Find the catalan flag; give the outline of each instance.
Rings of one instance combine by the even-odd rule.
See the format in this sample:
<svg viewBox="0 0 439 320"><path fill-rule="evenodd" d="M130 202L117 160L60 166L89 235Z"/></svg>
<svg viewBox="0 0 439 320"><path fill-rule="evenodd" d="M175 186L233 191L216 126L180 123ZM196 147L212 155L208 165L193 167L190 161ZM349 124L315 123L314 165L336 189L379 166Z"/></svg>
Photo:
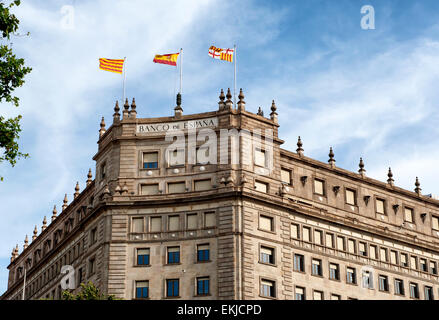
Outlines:
<svg viewBox="0 0 439 320"><path fill-rule="evenodd" d="M154 63L167 64L172 66L176 66L177 65L177 61L179 54L180 53L172 53L174 54L156 55L155 56L153 60Z"/></svg>
<svg viewBox="0 0 439 320"><path fill-rule="evenodd" d="M208 55L213 58L216 59L231 62L233 62L234 49L226 49L218 48L214 46L211 46L209 49Z"/></svg>
<svg viewBox="0 0 439 320"><path fill-rule="evenodd" d="M103 70L117 73L122 74L123 72L123 68L125 60L126 59L113 59L99 58L99 68Z"/></svg>

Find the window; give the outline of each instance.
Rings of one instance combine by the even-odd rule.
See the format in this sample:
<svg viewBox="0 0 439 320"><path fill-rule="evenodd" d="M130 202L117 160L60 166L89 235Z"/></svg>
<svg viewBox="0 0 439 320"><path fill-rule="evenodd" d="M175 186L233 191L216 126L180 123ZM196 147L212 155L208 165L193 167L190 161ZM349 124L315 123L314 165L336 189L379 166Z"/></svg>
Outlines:
<svg viewBox="0 0 439 320"><path fill-rule="evenodd" d="M437 275L437 263L433 261L430 261L430 272L435 275Z"/></svg>
<svg viewBox="0 0 439 320"><path fill-rule="evenodd" d="M143 233L144 231L144 218L133 218L132 221L132 232L135 233Z"/></svg>
<svg viewBox="0 0 439 320"><path fill-rule="evenodd" d="M101 165L100 169L102 170L100 170L101 174L101 179L105 179L106 177L106 164L105 162Z"/></svg>
<svg viewBox="0 0 439 320"><path fill-rule="evenodd" d="M376 211L377 213L385 215L386 214L385 209L385 200L381 199L376 199Z"/></svg>
<svg viewBox="0 0 439 320"><path fill-rule="evenodd" d="M199 180L194 182L194 190L197 191L201 191L208 190L212 188L211 179L206 179L204 180Z"/></svg>
<svg viewBox="0 0 439 320"><path fill-rule="evenodd" d="M433 292L433 288L429 286L425 286L424 289L424 296L425 300L434 300Z"/></svg>
<svg viewBox="0 0 439 320"><path fill-rule="evenodd" d="M263 216L265 215L260 215L259 218L259 228L263 230L269 231L273 231L274 229L274 221L273 217Z"/></svg>
<svg viewBox="0 0 439 320"><path fill-rule="evenodd" d="M89 261L89 275L93 275L95 273L96 267L96 262L95 258L91 258Z"/></svg>
<svg viewBox="0 0 439 320"><path fill-rule="evenodd" d="M172 183L168 183L168 193L184 193L186 190L186 186L185 182L174 182Z"/></svg>
<svg viewBox="0 0 439 320"><path fill-rule="evenodd" d="M299 226L295 224L291 224L291 238L295 239L299 239L300 237L299 230Z"/></svg>
<svg viewBox="0 0 439 320"><path fill-rule="evenodd" d="M167 279L166 282L166 288L167 288L166 292L166 296L169 297L178 297L179 295L179 279Z"/></svg>
<svg viewBox="0 0 439 320"><path fill-rule="evenodd" d="M390 252L390 263L396 265L398 264L397 253L396 251L392 250Z"/></svg>
<svg viewBox="0 0 439 320"><path fill-rule="evenodd" d="M362 276L362 280L363 288L366 288L373 289L373 274L372 272L367 270L363 270Z"/></svg>
<svg viewBox="0 0 439 320"><path fill-rule="evenodd" d="M146 169L154 169L158 168L158 152L144 152L143 155L143 168Z"/></svg>
<svg viewBox="0 0 439 320"><path fill-rule="evenodd" d="M345 246L344 237L338 236L337 237L337 248L338 250L345 251Z"/></svg>
<svg viewBox="0 0 439 320"><path fill-rule="evenodd" d="M401 262L401 266L406 267L408 267L408 258L407 254L403 253L401 253L400 258Z"/></svg>
<svg viewBox="0 0 439 320"><path fill-rule="evenodd" d="M197 261L200 262L205 261L209 261L210 257L210 255L209 244L201 244L197 246Z"/></svg>
<svg viewBox="0 0 439 320"><path fill-rule="evenodd" d="M326 236L326 246L330 248L334 248L334 235L329 233L327 233Z"/></svg>
<svg viewBox="0 0 439 320"><path fill-rule="evenodd" d="M180 219L178 215L176 216L169 216L168 219L168 231L175 231L180 229L179 226Z"/></svg>
<svg viewBox="0 0 439 320"><path fill-rule="evenodd" d="M207 295L210 293L209 286L210 288L210 284L209 277L200 277L198 278L197 279L197 295Z"/></svg>
<svg viewBox="0 0 439 320"><path fill-rule="evenodd" d="M167 162L168 167L184 165L185 161L185 149L183 148L176 148L172 150L168 150L167 157L168 157Z"/></svg>
<svg viewBox="0 0 439 320"><path fill-rule="evenodd" d="M162 221L161 217L151 217L150 220L150 232L161 232L162 230Z"/></svg>
<svg viewBox="0 0 439 320"><path fill-rule="evenodd" d="M323 180L315 179L314 182L314 193L320 195L324 195L324 182Z"/></svg>
<svg viewBox="0 0 439 320"><path fill-rule="evenodd" d="M339 280L339 265L337 264L330 263L330 279L335 280Z"/></svg>
<svg viewBox="0 0 439 320"><path fill-rule="evenodd" d="M149 265L150 263L150 249L148 248L144 248L146 249L137 249L137 265Z"/></svg>
<svg viewBox="0 0 439 320"><path fill-rule="evenodd" d="M367 256L367 247L366 243L362 242L359 242L359 254L362 256Z"/></svg>
<svg viewBox="0 0 439 320"><path fill-rule="evenodd" d="M336 294L331 294L331 300L341 300L341 296Z"/></svg>
<svg viewBox="0 0 439 320"><path fill-rule="evenodd" d="M266 167L266 158L265 151L260 149L256 148L254 154L254 164L261 167Z"/></svg>
<svg viewBox="0 0 439 320"><path fill-rule="evenodd" d="M356 247L355 240L351 239L348 239L348 252L354 254L356 253Z"/></svg>
<svg viewBox="0 0 439 320"><path fill-rule="evenodd" d="M411 269L417 270L418 269L417 262L417 258L415 256L411 256L410 258L410 262L411 266L410 264Z"/></svg>
<svg viewBox="0 0 439 320"><path fill-rule="evenodd" d="M410 283L409 287L410 289L410 298L419 299L419 293L418 284L414 283Z"/></svg>
<svg viewBox="0 0 439 320"><path fill-rule="evenodd" d="M370 251L370 258L375 259L377 259L377 247L374 245L370 245L369 249Z"/></svg>
<svg viewBox="0 0 439 320"><path fill-rule="evenodd" d="M168 264L175 264L180 263L180 248L178 247L168 247L167 250L167 254Z"/></svg>
<svg viewBox="0 0 439 320"><path fill-rule="evenodd" d="M295 299L298 300L305 300L305 288L301 287L296 287L295 292Z"/></svg>
<svg viewBox="0 0 439 320"><path fill-rule="evenodd" d="M433 216L432 217L432 229L435 230L439 230L439 217Z"/></svg>
<svg viewBox="0 0 439 320"><path fill-rule="evenodd" d="M322 245L323 244L322 242L323 232L319 230L315 230L314 233L314 243L318 245Z"/></svg>
<svg viewBox="0 0 439 320"><path fill-rule="evenodd" d="M404 295L404 285L403 280L397 279L395 279L395 294L398 295Z"/></svg>
<svg viewBox="0 0 439 320"><path fill-rule="evenodd" d="M139 299L144 298L148 298L149 292L149 281L136 281L136 298Z"/></svg>
<svg viewBox="0 0 439 320"><path fill-rule="evenodd" d="M198 227L198 215L196 214L188 214L187 217L187 229L190 230L197 229Z"/></svg>
<svg viewBox="0 0 439 320"><path fill-rule="evenodd" d="M262 279L261 282L261 296L270 297L275 297L275 282L273 281Z"/></svg>
<svg viewBox="0 0 439 320"><path fill-rule="evenodd" d="M356 205L356 193L355 191L350 189L346 189L346 203L350 205Z"/></svg>
<svg viewBox="0 0 439 320"><path fill-rule="evenodd" d="M204 214L204 225L206 228L211 227L217 226L216 225L216 217L214 212L207 212L205 213Z"/></svg>
<svg viewBox="0 0 439 320"><path fill-rule="evenodd" d="M426 259L422 258L418 261L420 261L420 270L424 272L428 272L427 261Z"/></svg>
<svg viewBox="0 0 439 320"><path fill-rule="evenodd" d="M294 254L294 270L296 271L303 272L305 271L304 264L304 255Z"/></svg>
<svg viewBox="0 0 439 320"><path fill-rule="evenodd" d="M308 227L303 227L302 235L303 241L311 242L310 233L311 233L311 229Z"/></svg>
<svg viewBox="0 0 439 320"><path fill-rule="evenodd" d="M380 248L380 260L386 262L388 261L387 253L387 249L385 248Z"/></svg>
<svg viewBox="0 0 439 320"><path fill-rule="evenodd" d="M141 195L154 195L159 194L159 185L157 184L148 184L146 185L141 185Z"/></svg>
<svg viewBox="0 0 439 320"><path fill-rule="evenodd" d="M257 181L255 181L255 190L258 191L262 192L267 193L268 189L268 184L266 183L261 182Z"/></svg>
<svg viewBox="0 0 439 320"><path fill-rule="evenodd" d="M323 300L323 292L321 291L314 291L313 294L313 300Z"/></svg>
<svg viewBox="0 0 439 320"><path fill-rule="evenodd" d="M270 264L274 264L274 249L272 248L261 246L260 249L260 262Z"/></svg>
<svg viewBox="0 0 439 320"><path fill-rule="evenodd" d="M91 245L97 242L97 228L93 228L90 233L90 243Z"/></svg>
<svg viewBox="0 0 439 320"><path fill-rule="evenodd" d="M312 273L313 275L322 276L322 261L317 259L312 259Z"/></svg>
<svg viewBox="0 0 439 320"><path fill-rule="evenodd" d="M282 183L289 185L291 184L291 171L287 169L282 168L281 171L281 179Z"/></svg>
<svg viewBox="0 0 439 320"><path fill-rule="evenodd" d="M198 147L196 153L196 163L199 164L208 164L210 159L209 160L210 154L210 150L208 146L201 146L203 147Z"/></svg>
<svg viewBox="0 0 439 320"><path fill-rule="evenodd" d="M412 223L413 223L413 209L405 207L404 209L404 213L405 221Z"/></svg>
<svg viewBox="0 0 439 320"><path fill-rule="evenodd" d="M347 283L352 284L356 284L356 272L355 268L347 267Z"/></svg>
<svg viewBox="0 0 439 320"><path fill-rule="evenodd" d="M388 281L388 277L386 276L380 275L379 278L379 290L384 292L388 292L389 290Z"/></svg>

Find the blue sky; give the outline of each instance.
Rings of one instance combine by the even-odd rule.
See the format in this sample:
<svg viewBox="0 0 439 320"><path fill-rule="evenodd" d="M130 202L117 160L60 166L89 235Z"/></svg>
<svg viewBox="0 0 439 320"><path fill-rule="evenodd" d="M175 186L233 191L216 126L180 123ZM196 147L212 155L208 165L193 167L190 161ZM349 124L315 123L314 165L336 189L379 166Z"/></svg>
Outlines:
<svg viewBox="0 0 439 320"><path fill-rule="evenodd" d="M25 234L31 235L35 224L41 231L43 216L50 217L54 203L60 210L64 193L71 200L77 180L84 189L88 167L95 171L92 157L96 152L100 118L104 116L109 127L115 100L121 99L122 87L121 76L98 70L98 57L127 58L127 97L136 97L138 117L168 116L173 113L178 75L176 68L152 63L153 55L176 52L182 47L184 51L183 107L185 114L216 110L220 88L233 87L233 65L208 58L208 46L232 47L235 42L238 48L238 87L243 87L248 110L255 112L260 105L268 115L272 99L276 100L279 116L281 138L285 140L285 149L296 150L297 135L302 137L306 155L327 162L329 147L333 146L338 166L356 172L360 155L364 159L368 176L385 181L388 166L392 167L396 185L412 190L416 176L420 177L422 192L439 194L437 161L439 152L436 146L439 135L439 94L436 88L439 78L439 1L383 0L377 1L363 0L251 1L203 0L195 1L125 1L45 0L24 1L15 11L21 22L21 33L30 32L30 37L18 37L13 40L14 49L33 69L23 88L16 91L22 101L18 109L5 104L1 105L1 115L12 116L19 113L23 115L20 147L32 157L20 161L13 169L6 163L0 164L0 173L6 180L0 184L0 293L7 287L7 269L12 249L18 242L21 251ZM362 5L372 5L375 10L375 30L363 30L360 25ZM74 24L70 30L62 26L66 15L61 10L65 4L74 8Z"/></svg>

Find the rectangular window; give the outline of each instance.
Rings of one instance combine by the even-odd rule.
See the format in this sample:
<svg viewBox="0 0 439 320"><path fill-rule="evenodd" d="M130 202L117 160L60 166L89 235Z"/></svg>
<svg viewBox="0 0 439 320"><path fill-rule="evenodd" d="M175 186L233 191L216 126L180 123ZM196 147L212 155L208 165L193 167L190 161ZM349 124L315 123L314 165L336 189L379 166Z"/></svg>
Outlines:
<svg viewBox="0 0 439 320"><path fill-rule="evenodd" d="M418 284L414 283L410 283L409 287L410 289L410 298L419 299L419 293Z"/></svg>
<svg viewBox="0 0 439 320"><path fill-rule="evenodd" d="M265 215L260 215L259 218L259 228L263 230L270 231L274 231L274 222L272 217L264 216Z"/></svg>
<svg viewBox="0 0 439 320"><path fill-rule="evenodd" d="M310 242L311 242L311 235L310 237L311 232L311 228L307 227L303 227L302 233L302 237L303 241Z"/></svg>
<svg viewBox="0 0 439 320"><path fill-rule="evenodd" d="M185 163L185 148L176 148L173 150L169 150L167 154L167 163L169 167L176 166L184 165Z"/></svg>
<svg viewBox="0 0 439 320"><path fill-rule="evenodd" d="M388 261L387 250L386 248L380 248L380 260L386 262Z"/></svg>
<svg viewBox="0 0 439 320"><path fill-rule="evenodd" d="M96 263L94 262L96 262L95 258L93 258L89 260L89 275L93 275L95 272Z"/></svg>
<svg viewBox="0 0 439 320"><path fill-rule="evenodd" d="M260 291L261 296L270 297L275 297L275 282L273 281L262 279L261 282L261 293Z"/></svg>
<svg viewBox="0 0 439 320"><path fill-rule="evenodd" d="M335 280L339 280L339 265L337 264L330 263L330 279Z"/></svg>
<svg viewBox="0 0 439 320"><path fill-rule="evenodd" d="M158 168L158 152L144 152L143 155L143 168L148 169L154 169Z"/></svg>
<svg viewBox="0 0 439 320"><path fill-rule="evenodd" d="M301 287L296 287L295 290L295 299L298 300L305 300L305 288Z"/></svg>
<svg viewBox="0 0 439 320"><path fill-rule="evenodd" d="M386 276L380 275L379 278L379 290L384 292L388 292L389 290L388 281L388 277Z"/></svg>
<svg viewBox="0 0 439 320"><path fill-rule="evenodd" d="M149 296L149 281L136 281L136 297L137 299L148 298Z"/></svg>
<svg viewBox="0 0 439 320"><path fill-rule="evenodd" d="M326 233L326 246L330 248L334 248L334 235L329 233Z"/></svg>
<svg viewBox="0 0 439 320"><path fill-rule="evenodd" d="M184 193L186 190L186 186L185 182L174 182L172 183L168 183L168 193Z"/></svg>
<svg viewBox="0 0 439 320"><path fill-rule="evenodd" d="M341 300L341 296L336 294L331 294L331 300Z"/></svg>
<svg viewBox="0 0 439 320"><path fill-rule="evenodd" d="M427 261L426 259L422 258L419 260L420 264L420 270L424 272L428 272Z"/></svg>
<svg viewBox="0 0 439 320"><path fill-rule="evenodd" d="M435 230L439 230L439 217L433 216L432 217L432 229Z"/></svg>
<svg viewBox="0 0 439 320"><path fill-rule="evenodd" d="M161 217L151 217L150 220L150 232L161 232L162 230L162 221Z"/></svg>
<svg viewBox="0 0 439 320"><path fill-rule="evenodd" d="M274 249L272 248L261 246L260 251L260 262L270 264L274 264Z"/></svg>
<svg viewBox="0 0 439 320"><path fill-rule="evenodd" d="M407 254L403 253L401 253L400 258L401 262L401 266L406 267L408 267L408 258Z"/></svg>
<svg viewBox="0 0 439 320"><path fill-rule="evenodd" d="M207 164L209 163L210 151L209 147L205 146L201 146L203 147L198 147L196 151L196 163L199 164Z"/></svg>
<svg viewBox="0 0 439 320"><path fill-rule="evenodd" d="M291 224L291 238L295 239L299 239L300 237L299 230L299 226L295 224Z"/></svg>
<svg viewBox="0 0 439 320"><path fill-rule="evenodd" d="M369 249L370 251L370 258L375 259L375 261L378 257L377 256L377 247L374 245L370 245Z"/></svg>
<svg viewBox="0 0 439 320"><path fill-rule="evenodd" d="M283 169L282 167L281 172L281 181L285 184L290 185L291 183L291 171L287 169Z"/></svg>
<svg viewBox="0 0 439 320"><path fill-rule="evenodd" d="M196 214L188 214L187 217L187 229L189 230L193 230L198 228L198 215Z"/></svg>
<svg viewBox="0 0 439 320"><path fill-rule="evenodd" d="M148 248L144 248L146 249L137 249L137 265L149 265L150 263L150 249Z"/></svg>
<svg viewBox="0 0 439 320"><path fill-rule="evenodd" d="M146 185L141 185L141 195L154 195L159 194L159 185L157 184L148 184Z"/></svg>
<svg viewBox="0 0 439 320"><path fill-rule="evenodd" d="M417 258L415 256L411 256L410 259L410 265L411 269L417 270L418 269L417 262Z"/></svg>
<svg viewBox="0 0 439 320"><path fill-rule="evenodd" d="M106 177L106 163L104 162L100 167L101 175L101 179L105 179Z"/></svg>
<svg viewBox="0 0 439 320"><path fill-rule="evenodd" d="M324 182L323 180L315 179L314 182L314 193L320 195L324 195Z"/></svg>
<svg viewBox="0 0 439 320"><path fill-rule="evenodd" d="M167 259L168 259L167 263L170 264L175 264L180 263L180 247L168 247L167 250Z"/></svg>
<svg viewBox="0 0 439 320"><path fill-rule="evenodd" d="M367 247L366 243L362 242L359 242L359 254L362 256L367 256Z"/></svg>
<svg viewBox="0 0 439 320"><path fill-rule="evenodd" d="M398 264L397 253L396 251L392 250L390 252L390 263L396 265Z"/></svg>
<svg viewBox="0 0 439 320"><path fill-rule="evenodd" d="M313 294L313 300L323 300L323 292L321 291L314 291Z"/></svg>
<svg viewBox="0 0 439 320"><path fill-rule="evenodd" d="M210 281L209 277L200 277L198 278L197 279L197 295L209 295L210 291Z"/></svg>
<svg viewBox="0 0 439 320"><path fill-rule="evenodd" d="M266 158L265 151L257 148L255 148L254 157L254 164L261 167L266 167Z"/></svg>
<svg viewBox="0 0 439 320"><path fill-rule="evenodd" d="M404 213L405 221L412 223L413 221L413 209L405 207L404 209Z"/></svg>
<svg viewBox="0 0 439 320"><path fill-rule="evenodd" d="M135 233L143 233L144 231L144 218L133 218L132 221L132 232Z"/></svg>
<svg viewBox="0 0 439 320"><path fill-rule="evenodd" d="M97 228L93 228L91 231L90 236L90 244L93 244L97 242Z"/></svg>
<svg viewBox="0 0 439 320"><path fill-rule="evenodd" d="M194 190L197 191L201 191L208 190L212 189L211 179L205 179L203 180L199 180L194 182Z"/></svg>
<svg viewBox="0 0 439 320"><path fill-rule="evenodd" d="M433 261L430 261L430 273L435 274L433 275L437 275L437 263Z"/></svg>
<svg viewBox="0 0 439 320"><path fill-rule="evenodd" d="M367 270L363 270L362 277L362 282L363 288L366 288L373 289L373 273Z"/></svg>
<svg viewBox="0 0 439 320"><path fill-rule="evenodd" d="M322 276L322 261L317 259L312 259L312 273L313 275Z"/></svg>
<svg viewBox="0 0 439 320"><path fill-rule="evenodd" d="M323 244L322 240L323 234L323 232L319 230L314 230L314 243L318 245L322 245Z"/></svg>
<svg viewBox="0 0 439 320"><path fill-rule="evenodd" d="M346 203L350 205L356 205L356 193L355 191L350 189L346 189Z"/></svg>
<svg viewBox="0 0 439 320"><path fill-rule="evenodd" d="M166 288L167 286L166 295L168 297L178 297L179 295L179 279L167 279L166 282Z"/></svg>
<svg viewBox="0 0 439 320"><path fill-rule="evenodd" d="M168 231L175 231L180 229L179 223L180 221L180 217L178 216L169 216L168 219Z"/></svg>
<svg viewBox="0 0 439 320"><path fill-rule="evenodd" d="M425 286L424 289L424 296L425 300L434 300L433 292L433 288L429 286Z"/></svg>
<svg viewBox="0 0 439 320"><path fill-rule="evenodd" d="M211 227L215 227L216 225L216 219L215 212L207 212L205 213L204 214L204 226L207 228Z"/></svg>
<svg viewBox="0 0 439 320"><path fill-rule="evenodd" d="M304 255L294 254L294 270L296 271L303 272L305 271L304 260Z"/></svg>
<svg viewBox="0 0 439 320"><path fill-rule="evenodd" d="M400 295L404 295L404 285L403 280L399 279L395 279L395 294Z"/></svg>
<svg viewBox="0 0 439 320"><path fill-rule="evenodd" d="M381 199L376 199L376 211L377 213L385 215L386 214L385 209L385 200Z"/></svg>
<svg viewBox="0 0 439 320"><path fill-rule="evenodd" d="M344 237L338 236L337 237L337 249L341 251L345 251L345 246Z"/></svg>
<svg viewBox="0 0 439 320"><path fill-rule="evenodd" d="M268 189L268 184L266 183L261 182L257 181L255 181L255 190L258 191L262 192L267 193Z"/></svg>
<svg viewBox="0 0 439 320"><path fill-rule="evenodd" d="M209 261L210 259L210 253L209 244L202 244L197 246L197 261L200 262L205 261Z"/></svg>
<svg viewBox="0 0 439 320"><path fill-rule="evenodd" d="M348 252L354 254L356 253L356 247L355 240L351 239L348 239Z"/></svg>
<svg viewBox="0 0 439 320"><path fill-rule="evenodd" d="M346 272L347 279L347 283L352 284L356 284L356 272L355 268L347 267L347 274Z"/></svg>

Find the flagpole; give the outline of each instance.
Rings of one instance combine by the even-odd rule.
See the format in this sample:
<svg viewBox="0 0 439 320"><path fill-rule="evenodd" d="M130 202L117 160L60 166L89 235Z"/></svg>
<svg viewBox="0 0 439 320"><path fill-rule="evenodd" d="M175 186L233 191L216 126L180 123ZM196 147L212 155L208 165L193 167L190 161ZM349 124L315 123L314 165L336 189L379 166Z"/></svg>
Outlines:
<svg viewBox="0 0 439 320"><path fill-rule="evenodd" d="M236 110L236 61L237 57L236 52L236 43L234 46L234 95L233 93L234 97L234 106Z"/></svg>
<svg viewBox="0 0 439 320"><path fill-rule="evenodd" d="M123 93L122 106L125 102L125 90L126 74L126 60L127 60L125 56L124 59L124 64L123 71L124 69L123 80Z"/></svg>
<svg viewBox="0 0 439 320"><path fill-rule="evenodd" d="M180 52L180 88L179 93L182 94L182 73L183 57L183 50L181 47Z"/></svg>

